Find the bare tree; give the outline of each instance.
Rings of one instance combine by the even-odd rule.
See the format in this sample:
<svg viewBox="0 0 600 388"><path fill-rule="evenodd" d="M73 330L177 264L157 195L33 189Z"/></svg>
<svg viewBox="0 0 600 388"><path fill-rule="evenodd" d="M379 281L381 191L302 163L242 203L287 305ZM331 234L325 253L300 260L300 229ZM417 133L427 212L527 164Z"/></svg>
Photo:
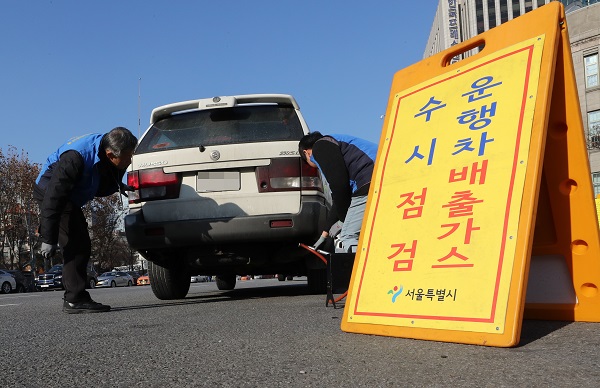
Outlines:
<svg viewBox="0 0 600 388"><path fill-rule="evenodd" d="M8 219L8 211L10 198L8 184L9 186L8 163L1 148L0 151L0 265L5 264L5 256L6 234Z"/></svg>
<svg viewBox="0 0 600 388"><path fill-rule="evenodd" d="M33 199L33 186L40 169L39 165L29 161L28 155L25 151L17 152L15 147L10 146L6 154L0 149L0 265L11 268L22 269L34 259L33 251L35 243L35 232L39 222L37 205Z"/></svg>
<svg viewBox="0 0 600 388"><path fill-rule="evenodd" d="M121 200L120 194L117 193L107 197L96 198L84 207L84 213L87 217L90 231L90 235L92 242L92 257L95 263L101 268L107 269L122 265L128 261L128 247L121 232L123 217L125 213Z"/></svg>

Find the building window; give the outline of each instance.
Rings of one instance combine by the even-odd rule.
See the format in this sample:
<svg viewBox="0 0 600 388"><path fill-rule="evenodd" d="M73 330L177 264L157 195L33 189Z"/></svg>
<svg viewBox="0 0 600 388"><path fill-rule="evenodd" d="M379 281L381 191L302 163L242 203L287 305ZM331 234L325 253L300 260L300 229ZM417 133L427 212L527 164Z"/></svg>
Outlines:
<svg viewBox="0 0 600 388"><path fill-rule="evenodd" d="M588 112L588 132L587 130L588 136L588 149L600 149L600 110L593 111Z"/></svg>
<svg viewBox="0 0 600 388"><path fill-rule="evenodd" d="M525 11L526 13L532 11L533 7L532 1L525 1Z"/></svg>
<svg viewBox="0 0 600 388"><path fill-rule="evenodd" d="M477 33L480 34L484 32L485 30L483 14L483 0L476 0L475 3L476 9L477 29Z"/></svg>
<svg viewBox="0 0 600 388"><path fill-rule="evenodd" d="M500 3L501 23L504 23L508 21L509 20L508 9L508 0L501 0Z"/></svg>
<svg viewBox="0 0 600 388"><path fill-rule="evenodd" d="M497 26L496 20L495 0L489 0L487 1L488 7L488 12L489 30Z"/></svg>
<svg viewBox="0 0 600 388"><path fill-rule="evenodd" d="M598 64L598 53L593 54L585 56L584 59L585 72L586 88L595 87L599 85L598 70L599 69Z"/></svg>
<svg viewBox="0 0 600 388"><path fill-rule="evenodd" d="M537 0L537 6L538 8L544 5L545 4L545 0Z"/></svg>
<svg viewBox="0 0 600 388"><path fill-rule="evenodd" d="M592 173L592 180L594 192L594 197L596 198L600 193L600 172L596 172Z"/></svg>
<svg viewBox="0 0 600 388"><path fill-rule="evenodd" d="M521 15L520 9L520 5L519 0L512 0L512 4L513 18L515 18Z"/></svg>

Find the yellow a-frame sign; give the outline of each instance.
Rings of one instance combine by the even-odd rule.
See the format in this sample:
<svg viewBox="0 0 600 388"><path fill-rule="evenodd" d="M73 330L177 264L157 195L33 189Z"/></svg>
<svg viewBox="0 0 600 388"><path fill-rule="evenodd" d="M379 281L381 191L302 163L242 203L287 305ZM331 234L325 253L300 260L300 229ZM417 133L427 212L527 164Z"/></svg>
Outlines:
<svg viewBox="0 0 600 388"><path fill-rule="evenodd" d="M600 238L563 5L553 2L396 73L393 81L368 202L341 327L343 331L493 346L515 346L519 341L523 317L600 322ZM451 64L457 54L484 45L478 54Z"/></svg>

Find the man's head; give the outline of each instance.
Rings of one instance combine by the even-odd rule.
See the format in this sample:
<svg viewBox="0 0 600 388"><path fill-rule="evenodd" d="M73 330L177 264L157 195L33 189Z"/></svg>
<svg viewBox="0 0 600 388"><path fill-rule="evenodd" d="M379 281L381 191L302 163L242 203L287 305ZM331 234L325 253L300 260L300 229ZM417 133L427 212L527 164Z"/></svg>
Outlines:
<svg viewBox="0 0 600 388"><path fill-rule="evenodd" d="M132 156L137 143L137 138L127 129L123 127L116 127L102 137L101 147L104 151L109 161L116 167L121 170L123 170L127 168L131 162Z"/></svg>
<svg viewBox="0 0 600 388"><path fill-rule="evenodd" d="M313 167L317 166L312 162L311 162L310 158L312 154L312 150L313 146L317 140L321 139L323 136L320 132L316 131L317 132L312 132L304 136L299 142L299 153L303 160Z"/></svg>

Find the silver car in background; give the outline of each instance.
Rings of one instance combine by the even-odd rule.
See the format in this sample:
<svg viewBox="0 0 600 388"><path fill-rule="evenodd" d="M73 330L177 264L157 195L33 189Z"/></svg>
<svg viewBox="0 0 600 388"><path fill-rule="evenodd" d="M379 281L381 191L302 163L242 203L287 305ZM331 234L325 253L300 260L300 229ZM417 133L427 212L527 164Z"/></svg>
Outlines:
<svg viewBox="0 0 600 388"><path fill-rule="evenodd" d="M129 287L134 285L133 277L129 274L125 272L115 271L102 273L97 280L96 287L112 287L125 286Z"/></svg>
<svg viewBox="0 0 600 388"><path fill-rule="evenodd" d="M16 281L14 276L6 271L0 270L0 292L7 294L11 292L16 289L17 285L16 286Z"/></svg>

